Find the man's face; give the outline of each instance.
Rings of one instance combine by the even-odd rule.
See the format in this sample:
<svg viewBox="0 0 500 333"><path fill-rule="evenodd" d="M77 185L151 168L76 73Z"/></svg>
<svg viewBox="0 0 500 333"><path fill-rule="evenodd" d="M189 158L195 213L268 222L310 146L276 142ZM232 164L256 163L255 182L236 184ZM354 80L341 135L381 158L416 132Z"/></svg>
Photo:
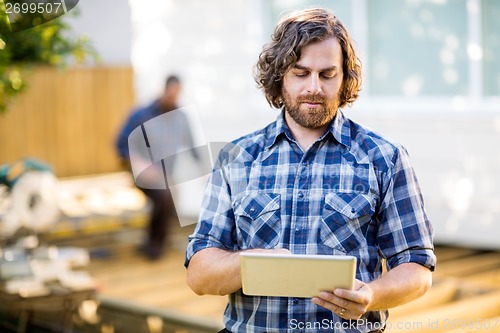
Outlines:
<svg viewBox="0 0 500 333"><path fill-rule="evenodd" d="M171 83L170 84L166 86L162 96L161 97L161 103L164 108L170 109L176 107L178 96L179 98L181 88L179 83Z"/></svg>
<svg viewBox="0 0 500 333"><path fill-rule="evenodd" d="M302 48L301 56L295 65L291 66L284 75L282 93L285 109L293 121L304 128L317 129L327 124L335 117L339 104L339 94L343 81L342 58L341 46L336 38L330 38L323 41L312 43Z"/></svg>

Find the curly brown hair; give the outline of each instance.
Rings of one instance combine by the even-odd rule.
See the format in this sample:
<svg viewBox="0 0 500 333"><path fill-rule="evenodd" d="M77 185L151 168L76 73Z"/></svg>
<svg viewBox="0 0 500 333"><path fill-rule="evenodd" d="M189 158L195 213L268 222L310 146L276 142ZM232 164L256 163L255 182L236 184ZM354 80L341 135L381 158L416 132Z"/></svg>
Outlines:
<svg viewBox="0 0 500 333"><path fill-rule="evenodd" d="M312 43L322 41L332 37L336 38L341 46L343 62L343 80L340 95L339 108L352 103L357 99L361 86L361 63L356 55L351 38L343 24L331 11L320 8L311 8L300 11L294 11L280 20L273 33L271 42L265 45L256 65L254 76L258 86L264 91L266 98L270 105L280 109L283 105L282 90L283 78L288 69L300 59L302 48Z"/></svg>

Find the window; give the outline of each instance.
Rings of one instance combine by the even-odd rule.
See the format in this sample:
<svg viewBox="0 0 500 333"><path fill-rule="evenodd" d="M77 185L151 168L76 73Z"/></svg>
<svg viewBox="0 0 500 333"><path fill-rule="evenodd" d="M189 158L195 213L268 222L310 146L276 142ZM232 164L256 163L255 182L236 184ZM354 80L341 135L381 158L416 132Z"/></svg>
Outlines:
<svg viewBox="0 0 500 333"><path fill-rule="evenodd" d="M310 7L319 7L332 10L337 17L344 23L347 29L350 29L351 21L351 6L352 0L315 0L317 1L309 0L272 0L270 3L270 11L272 26L271 31L282 16L286 13L292 10L298 10Z"/></svg>
<svg viewBox="0 0 500 333"><path fill-rule="evenodd" d="M449 95L466 94L468 90L467 23L466 0L408 0L404 1L386 0L371 0L368 7L369 33L369 57L370 95L400 95L407 96L430 95Z"/></svg>
<svg viewBox="0 0 500 333"><path fill-rule="evenodd" d="M500 22L498 19L500 16L500 1L496 0L483 0L482 12L483 14L483 53L484 63L483 67L484 79L484 94L489 96L493 95L500 96Z"/></svg>

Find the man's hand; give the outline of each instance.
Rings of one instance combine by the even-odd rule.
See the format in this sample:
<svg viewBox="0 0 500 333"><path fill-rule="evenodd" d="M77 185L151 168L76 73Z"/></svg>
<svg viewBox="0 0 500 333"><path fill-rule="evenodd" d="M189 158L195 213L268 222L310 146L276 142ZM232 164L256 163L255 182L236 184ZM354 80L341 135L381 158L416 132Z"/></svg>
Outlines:
<svg viewBox="0 0 500 333"><path fill-rule="evenodd" d="M432 275L430 269L415 263L403 263L384 274L379 278L367 284L356 279L353 291L337 289L332 293L322 291L318 297L313 298L313 303L331 310L343 318L348 319L359 319L365 312L372 311L386 310L404 304L420 297L427 292L432 283Z"/></svg>
<svg viewBox="0 0 500 333"><path fill-rule="evenodd" d="M363 314L367 312L373 298L373 291L365 282L355 279L354 290L335 289L333 293L327 292L321 292L318 296L311 299L313 303L328 309L345 319L359 319Z"/></svg>

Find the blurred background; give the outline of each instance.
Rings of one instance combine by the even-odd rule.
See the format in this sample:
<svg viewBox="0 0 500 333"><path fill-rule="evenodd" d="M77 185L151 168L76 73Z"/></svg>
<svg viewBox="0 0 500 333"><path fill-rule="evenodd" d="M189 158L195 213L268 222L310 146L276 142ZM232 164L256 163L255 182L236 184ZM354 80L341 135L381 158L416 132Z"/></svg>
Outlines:
<svg viewBox="0 0 500 333"><path fill-rule="evenodd" d="M74 43L73 53L64 54L58 49L63 59L27 60L21 59L3 66L2 101L7 101L0 117L0 164L12 163L24 157L36 158L50 165L59 181L58 194L61 215L51 229L43 233L44 241L61 246L74 246L88 250L90 261L86 269L96 282L93 294L78 304L79 320L68 319L74 332L213 332L220 326L225 297L196 297L184 284L183 251L189 234L195 226L172 226L168 254L159 261L150 262L135 254L133 246L140 242L147 218L148 202L133 185L131 177L120 164L114 148L115 138L126 117L134 107L145 105L160 95L167 74L177 74L182 81L181 105L194 105L202 128L193 134L207 142L227 142L266 125L277 117L278 111L270 108L253 80L252 71L258 55L280 17L289 10L316 5L331 9L346 25L356 43L363 66L364 80L360 99L344 112L351 118L399 141L408 149L422 189L429 216L434 226L438 260L434 286L429 296L393 311L394 331L437 332L500 332L500 193L500 35L500 1L490 0L143 0L86 0L78 3L73 11L53 21L64 22L63 36ZM199 206L200 184L194 183L174 191L178 213L195 224ZM32 327L27 317L48 323L50 315L35 316L24 297L13 319L4 319L12 327ZM48 41L55 35L41 32ZM0 203L0 209L7 207L7 199ZM20 93L9 95L9 89Z"/></svg>

